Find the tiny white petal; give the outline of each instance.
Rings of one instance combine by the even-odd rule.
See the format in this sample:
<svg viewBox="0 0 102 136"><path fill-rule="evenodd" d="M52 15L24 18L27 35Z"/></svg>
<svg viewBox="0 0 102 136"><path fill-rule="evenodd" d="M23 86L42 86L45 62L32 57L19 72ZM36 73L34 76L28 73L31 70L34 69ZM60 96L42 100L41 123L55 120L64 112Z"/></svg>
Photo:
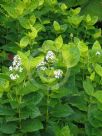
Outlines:
<svg viewBox="0 0 102 136"><path fill-rule="evenodd" d="M96 55L100 55L102 54L98 51L97 50Z"/></svg>
<svg viewBox="0 0 102 136"><path fill-rule="evenodd" d="M11 80L15 80L16 79L15 75L11 74L10 75Z"/></svg>
<svg viewBox="0 0 102 136"><path fill-rule="evenodd" d="M46 58L47 61L52 60L56 59L55 58L55 56L54 52L50 51L48 51L45 58Z"/></svg>
<svg viewBox="0 0 102 136"><path fill-rule="evenodd" d="M63 73L63 71L59 69L57 70L55 70L54 73L55 78L59 78L58 79L62 77Z"/></svg>
<svg viewBox="0 0 102 136"><path fill-rule="evenodd" d="M9 71L12 71L13 69L13 67L11 65L9 68Z"/></svg>

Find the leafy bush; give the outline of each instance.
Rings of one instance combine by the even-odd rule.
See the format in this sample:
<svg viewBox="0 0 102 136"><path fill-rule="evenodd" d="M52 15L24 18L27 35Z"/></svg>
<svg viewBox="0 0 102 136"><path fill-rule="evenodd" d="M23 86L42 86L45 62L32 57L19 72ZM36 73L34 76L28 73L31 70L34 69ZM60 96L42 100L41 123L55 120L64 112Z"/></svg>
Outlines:
<svg viewBox="0 0 102 136"><path fill-rule="evenodd" d="M1 36L0 41L1 44L0 49L0 64L1 62L0 71L0 136L71 136L101 136L102 134L102 94L102 51L101 44L102 42L101 29L96 27L95 25L98 19L96 16L84 15L80 15L81 8L69 8L65 1L49 0L7 0L9 1L1 0L0 5L0 16L1 20L0 27L0 32Z"/></svg>

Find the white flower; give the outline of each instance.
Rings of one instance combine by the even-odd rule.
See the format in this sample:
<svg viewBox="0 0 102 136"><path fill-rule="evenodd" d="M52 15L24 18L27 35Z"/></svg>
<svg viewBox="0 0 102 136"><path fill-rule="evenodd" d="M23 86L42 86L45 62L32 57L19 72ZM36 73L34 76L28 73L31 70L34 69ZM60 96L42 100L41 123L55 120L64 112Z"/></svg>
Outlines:
<svg viewBox="0 0 102 136"><path fill-rule="evenodd" d="M46 64L46 62L44 61L42 61L35 67L38 68L41 66L47 65Z"/></svg>
<svg viewBox="0 0 102 136"><path fill-rule="evenodd" d="M48 68L44 66L43 66L42 65L39 69L43 71L44 71Z"/></svg>
<svg viewBox="0 0 102 136"><path fill-rule="evenodd" d="M21 59L19 55L15 55L13 59L15 61L20 61Z"/></svg>
<svg viewBox="0 0 102 136"><path fill-rule="evenodd" d="M10 75L11 80L15 80L20 77L19 76L18 74L14 75L15 74L10 74Z"/></svg>
<svg viewBox="0 0 102 136"><path fill-rule="evenodd" d="M58 69L59 70L55 70L54 73L55 78L59 78L57 79L62 78L63 72L62 70Z"/></svg>
<svg viewBox="0 0 102 136"><path fill-rule="evenodd" d="M11 65L9 68L9 71L12 71L13 69L13 67Z"/></svg>
<svg viewBox="0 0 102 136"><path fill-rule="evenodd" d="M10 75L11 80L15 80L20 77L19 76L18 74L14 75L15 74L10 74Z"/></svg>
<svg viewBox="0 0 102 136"><path fill-rule="evenodd" d="M52 51L48 51L45 58L46 58L47 61L52 60L53 60L55 59L55 55Z"/></svg>
<svg viewBox="0 0 102 136"><path fill-rule="evenodd" d="M102 54L98 51L97 50L96 55L100 55Z"/></svg>
<svg viewBox="0 0 102 136"><path fill-rule="evenodd" d="M14 65L16 66L12 68L17 71L18 71L19 68L18 65Z"/></svg>

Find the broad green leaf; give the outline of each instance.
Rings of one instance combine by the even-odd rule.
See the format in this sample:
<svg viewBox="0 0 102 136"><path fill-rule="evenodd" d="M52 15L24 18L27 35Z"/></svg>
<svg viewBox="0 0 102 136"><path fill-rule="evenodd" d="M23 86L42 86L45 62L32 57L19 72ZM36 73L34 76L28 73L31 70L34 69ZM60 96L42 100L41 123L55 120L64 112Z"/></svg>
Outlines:
<svg viewBox="0 0 102 136"><path fill-rule="evenodd" d="M43 126L40 120L37 119L33 120L35 119L29 120L31 119L23 121L22 122L22 130L21 131L25 133L28 132L33 132L37 131L44 128L43 127Z"/></svg>
<svg viewBox="0 0 102 136"><path fill-rule="evenodd" d="M61 130L59 136L72 136L72 134L71 134L69 126L64 126Z"/></svg>
<svg viewBox="0 0 102 136"><path fill-rule="evenodd" d="M41 114L39 108L35 107L32 108L31 106L27 107L26 107L21 110L21 116L19 116L23 119L32 118L33 119L39 116L41 116Z"/></svg>
<svg viewBox="0 0 102 136"><path fill-rule="evenodd" d="M57 30L57 32L61 30L60 24L56 21L54 21L53 25L56 32Z"/></svg>
<svg viewBox="0 0 102 136"><path fill-rule="evenodd" d="M81 16L75 15L77 16L72 16L70 17L69 15L68 20L68 22L72 25L78 26L81 22L83 20L83 16Z"/></svg>
<svg viewBox="0 0 102 136"><path fill-rule="evenodd" d="M91 17L89 14L87 15L85 20L88 25L93 25L98 21L98 17L96 16Z"/></svg>
<svg viewBox="0 0 102 136"><path fill-rule="evenodd" d="M36 30L37 29L31 26L31 32L28 32L28 35L31 40L34 40L37 36L38 31Z"/></svg>
<svg viewBox="0 0 102 136"><path fill-rule="evenodd" d="M67 105L63 105L59 104L60 105L56 105L52 112L52 116L57 117L67 117L71 115L72 113L73 115L73 111L71 107Z"/></svg>
<svg viewBox="0 0 102 136"><path fill-rule="evenodd" d="M20 48L24 48L27 47L30 42L28 37L26 36L24 36L20 41L20 46L19 44Z"/></svg>
<svg viewBox="0 0 102 136"><path fill-rule="evenodd" d="M9 81L5 79L1 78L0 79L0 90L1 94L3 91L8 92L9 90Z"/></svg>
<svg viewBox="0 0 102 136"><path fill-rule="evenodd" d="M101 50L101 46L99 42L100 41L95 41L92 47L92 50Z"/></svg>
<svg viewBox="0 0 102 136"><path fill-rule="evenodd" d="M88 79L84 81L83 80L83 85L85 92L89 95L93 95L94 91L94 88L91 81Z"/></svg>
<svg viewBox="0 0 102 136"><path fill-rule="evenodd" d="M98 75L102 77L102 66L98 64L95 65L95 70Z"/></svg>
<svg viewBox="0 0 102 136"><path fill-rule="evenodd" d="M12 116L16 113L12 110L11 109L11 108L3 106L0 106L0 115L11 116Z"/></svg>
<svg viewBox="0 0 102 136"><path fill-rule="evenodd" d="M36 67L38 64L44 60L44 56L42 55L39 56L34 58L33 57L30 61L30 67L31 69Z"/></svg>
<svg viewBox="0 0 102 136"><path fill-rule="evenodd" d="M97 29L93 36L95 39L96 39L102 36L102 32L101 28L99 29Z"/></svg>
<svg viewBox="0 0 102 136"><path fill-rule="evenodd" d="M24 96L25 95L29 94L29 93L37 91L37 89L31 82L27 81L28 82L24 82L26 83L22 86L24 87L20 87L22 88L18 90L17 94Z"/></svg>
<svg viewBox="0 0 102 136"><path fill-rule="evenodd" d="M76 64L77 66L78 61L79 63L80 57L80 53L78 48L76 47L72 47L70 46L69 48L69 45L65 45L67 46L63 46L62 50L63 62L67 67L67 68L74 67Z"/></svg>
<svg viewBox="0 0 102 136"><path fill-rule="evenodd" d="M45 40L42 46L43 50L43 52L46 52L52 50L56 50L56 48L54 44L54 41L50 40L46 40L46 42Z"/></svg>
<svg viewBox="0 0 102 136"><path fill-rule="evenodd" d="M76 8L71 10L73 14L74 15L78 15L80 13L81 9L80 7Z"/></svg>
<svg viewBox="0 0 102 136"><path fill-rule="evenodd" d="M102 90L98 90L100 91L96 91L93 95L101 104L102 102Z"/></svg>
<svg viewBox="0 0 102 136"><path fill-rule="evenodd" d="M29 60L26 54L22 52L18 51L18 55L20 56L22 64L27 71L31 70L30 69Z"/></svg>
<svg viewBox="0 0 102 136"><path fill-rule="evenodd" d="M62 3L61 6L61 10L64 11L69 7L64 3Z"/></svg>
<svg viewBox="0 0 102 136"><path fill-rule="evenodd" d="M58 50L59 49L62 47L63 43L63 39L61 35L55 39L55 44Z"/></svg>
<svg viewBox="0 0 102 136"><path fill-rule="evenodd" d="M26 105L33 106L34 105L35 106L40 103L43 98L43 93L39 93L35 92L33 93L32 93L24 97L24 102L28 104ZM33 95L32 96L32 94L33 94Z"/></svg>
<svg viewBox="0 0 102 136"><path fill-rule="evenodd" d="M30 29L30 22L28 18L23 17L22 16L19 20L21 26L26 29Z"/></svg>
<svg viewBox="0 0 102 136"><path fill-rule="evenodd" d="M14 123L5 123L1 124L0 128L0 132L4 133L5 134L12 134L16 131L17 125Z"/></svg>
<svg viewBox="0 0 102 136"><path fill-rule="evenodd" d="M98 128L102 127L102 120L100 115L102 114L102 113L102 112L97 109L97 105L93 104L91 104L89 105L88 114L88 120L93 127ZM99 118L99 116L100 116L100 117ZM100 114L100 113L101 113L101 114Z"/></svg>

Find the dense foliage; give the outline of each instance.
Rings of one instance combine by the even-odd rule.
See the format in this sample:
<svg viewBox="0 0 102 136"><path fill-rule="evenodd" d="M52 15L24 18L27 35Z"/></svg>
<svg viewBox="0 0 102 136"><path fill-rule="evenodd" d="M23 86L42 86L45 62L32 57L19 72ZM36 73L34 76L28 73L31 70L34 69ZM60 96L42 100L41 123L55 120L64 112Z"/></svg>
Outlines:
<svg viewBox="0 0 102 136"><path fill-rule="evenodd" d="M88 15L81 15L81 7L71 8L66 1L56 0L1 0L0 3L0 74L0 136L71 136L102 136L102 50L101 46L102 42L102 33L101 28L98 28L96 24L98 17Z"/></svg>

